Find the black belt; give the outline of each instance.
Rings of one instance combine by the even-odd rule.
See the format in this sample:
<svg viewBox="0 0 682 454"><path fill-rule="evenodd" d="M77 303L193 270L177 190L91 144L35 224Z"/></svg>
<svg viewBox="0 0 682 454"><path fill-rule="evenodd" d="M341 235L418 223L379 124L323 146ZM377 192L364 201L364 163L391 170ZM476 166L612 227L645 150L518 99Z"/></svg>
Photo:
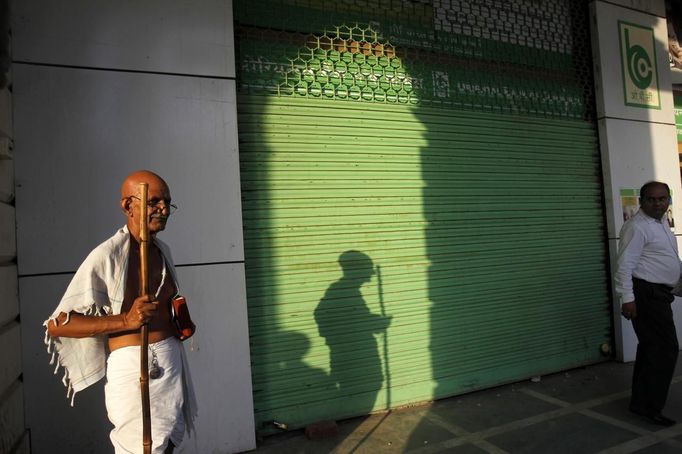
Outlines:
<svg viewBox="0 0 682 454"><path fill-rule="evenodd" d="M670 292L674 287L669 286L665 284L657 283L650 282L633 276L633 282L637 281L638 282L659 288L667 291Z"/></svg>

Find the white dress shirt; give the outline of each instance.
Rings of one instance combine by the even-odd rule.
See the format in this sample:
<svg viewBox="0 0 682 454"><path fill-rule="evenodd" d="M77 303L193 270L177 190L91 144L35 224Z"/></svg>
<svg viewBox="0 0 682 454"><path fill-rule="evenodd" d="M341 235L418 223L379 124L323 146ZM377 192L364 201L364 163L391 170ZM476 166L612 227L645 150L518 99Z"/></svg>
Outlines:
<svg viewBox="0 0 682 454"><path fill-rule="evenodd" d="M621 230L615 278L615 289L621 299L621 304L635 301L632 279L634 277L653 283L664 284L674 288L680 278L682 267L679 257L676 239L670 229L667 219L656 220L647 215L641 209L624 224Z"/></svg>

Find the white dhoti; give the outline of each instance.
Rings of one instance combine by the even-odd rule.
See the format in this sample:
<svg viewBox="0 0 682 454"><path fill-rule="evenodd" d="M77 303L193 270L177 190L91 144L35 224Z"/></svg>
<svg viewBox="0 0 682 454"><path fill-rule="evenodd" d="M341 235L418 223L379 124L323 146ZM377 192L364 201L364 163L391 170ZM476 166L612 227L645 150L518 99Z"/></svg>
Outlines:
<svg viewBox="0 0 682 454"><path fill-rule="evenodd" d="M106 406L109 419L114 426L110 435L116 454L135 454L143 452L142 441L142 418L140 380L140 347L132 346L117 349L110 354L107 363L105 394ZM149 360L151 371L154 354L161 369L161 377L149 380L150 406L152 441L152 454L163 454L170 440L176 448L182 441L185 429L185 421L183 415L184 394L183 389L183 355L181 342L174 336L150 345Z"/></svg>

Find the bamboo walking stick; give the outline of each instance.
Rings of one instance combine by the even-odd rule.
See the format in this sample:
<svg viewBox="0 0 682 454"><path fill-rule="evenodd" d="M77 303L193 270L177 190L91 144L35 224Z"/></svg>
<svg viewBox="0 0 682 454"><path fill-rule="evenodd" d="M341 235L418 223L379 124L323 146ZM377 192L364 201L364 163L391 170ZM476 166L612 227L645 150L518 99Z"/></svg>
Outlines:
<svg viewBox="0 0 682 454"><path fill-rule="evenodd" d="M150 400L149 389L148 354L149 338L149 327L146 322L141 328L140 369L141 376L140 377L142 408L143 430L143 454L151 454L152 439L151 434ZM147 207L148 187L148 183L140 183L140 230L139 234L140 240L139 250L140 254L140 296L148 295L149 290L148 248L149 244L148 213Z"/></svg>

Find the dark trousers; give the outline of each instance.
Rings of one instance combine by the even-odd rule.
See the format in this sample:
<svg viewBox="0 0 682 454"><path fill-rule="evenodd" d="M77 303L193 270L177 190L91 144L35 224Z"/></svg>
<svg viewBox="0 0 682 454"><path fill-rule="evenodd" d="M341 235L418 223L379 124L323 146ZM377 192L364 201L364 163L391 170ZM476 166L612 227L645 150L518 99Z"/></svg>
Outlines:
<svg viewBox="0 0 682 454"><path fill-rule="evenodd" d="M674 296L670 293L671 288L664 285L651 283L639 279L633 278L637 315L632 321L638 340L638 344L632 382L632 392L630 405L633 409L650 414L659 414L664 407L679 352L679 346L671 306Z"/></svg>

